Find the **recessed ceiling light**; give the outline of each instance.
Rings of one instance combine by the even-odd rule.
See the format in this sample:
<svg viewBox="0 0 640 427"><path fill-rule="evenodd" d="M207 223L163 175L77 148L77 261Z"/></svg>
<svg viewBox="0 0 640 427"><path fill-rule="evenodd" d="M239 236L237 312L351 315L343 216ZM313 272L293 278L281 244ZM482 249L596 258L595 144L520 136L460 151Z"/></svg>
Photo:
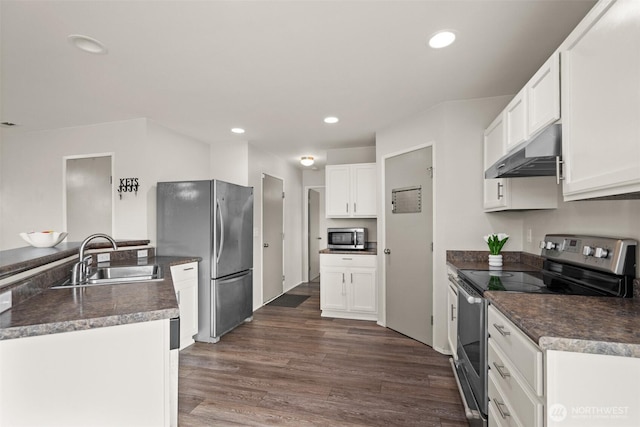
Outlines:
<svg viewBox="0 0 640 427"><path fill-rule="evenodd" d="M108 50L103 43L93 38L83 35L73 34L75 35L69 35L68 38L69 42L71 43L79 49L89 53L96 54L107 54Z"/></svg>
<svg viewBox="0 0 640 427"><path fill-rule="evenodd" d="M231 130L232 132L237 134L241 134L245 133L245 130L242 128L232 128Z"/></svg>
<svg viewBox="0 0 640 427"><path fill-rule="evenodd" d="M455 40L456 36L454 32L448 30L444 30L436 33L430 38L429 42L429 46L435 49L443 48L448 46L452 44Z"/></svg>
<svg viewBox="0 0 640 427"><path fill-rule="evenodd" d="M310 156L305 156L301 157L300 163L304 166L310 166L314 164L314 157Z"/></svg>
<svg viewBox="0 0 640 427"><path fill-rule="evenodd" d="M329 117L324 118L324 122L328 124L334 124L338 122L339 122L339 118L333 116L329 116Z"/></svg>

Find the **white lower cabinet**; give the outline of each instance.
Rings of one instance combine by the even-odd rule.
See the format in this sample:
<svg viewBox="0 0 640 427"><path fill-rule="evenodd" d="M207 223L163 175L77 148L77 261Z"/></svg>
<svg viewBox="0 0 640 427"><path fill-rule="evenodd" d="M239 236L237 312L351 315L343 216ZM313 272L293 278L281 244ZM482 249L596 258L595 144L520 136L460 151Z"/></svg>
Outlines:
<svg viewBox="0 0 640 427"><path fill-rule="evenodd" d="M171 360L169 319L159 320L7 340L0 340L0 426L82 426L171 426Z"/></svg>
<svg viewBox="0 0 640 427"><path fill-rule="evenodd" d="M320 254L320 302L323 317L334 317L367 320L377 320L377 291L376 268L376 257L371 255Z"/></svg>
<svg viewBox="0 0 640 427"><path fill-rule="evenodd" d="M175 291L180 311L180 350L194 343L193 336L197 334L198 330L198 264L194 262L190 263L171 266L171 273Z"/></svg>
<svg viewBox="0 0 640 427"><path fill-rule="evenodd" d="M489 421L490 425L503 426L542 427L544 422L543 354L541 350L520 330L493 307L489 306L488 322L489 336L488 354L489 374L489 381L488 388L490 404L490 410Z"/></svg>

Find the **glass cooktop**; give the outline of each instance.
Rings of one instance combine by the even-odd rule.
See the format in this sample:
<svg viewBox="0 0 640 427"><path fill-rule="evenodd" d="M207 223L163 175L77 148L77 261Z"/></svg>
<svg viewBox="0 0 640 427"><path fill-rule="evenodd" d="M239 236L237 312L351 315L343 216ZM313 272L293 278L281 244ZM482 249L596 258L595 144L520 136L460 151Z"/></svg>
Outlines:
<svg viewBox="0 0 640 427"><path fill-rule="evenodd" d="M538 272L527 272L492 270L459 270L459 276L476 289L481 295L486 291L505 291L529 293L549 293L579 295L589 295L596 296L603 295L603 293L586 287L565 279L560 279L542 271Z"/></svg>

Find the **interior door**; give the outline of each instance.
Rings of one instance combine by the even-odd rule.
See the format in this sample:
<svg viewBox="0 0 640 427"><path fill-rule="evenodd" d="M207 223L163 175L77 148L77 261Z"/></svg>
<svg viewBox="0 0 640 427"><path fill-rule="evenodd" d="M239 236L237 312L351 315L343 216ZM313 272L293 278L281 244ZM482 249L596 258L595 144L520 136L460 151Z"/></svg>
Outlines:
<svg viewBox="0 0 640 427"><path fill-rule="evenodd" d="M263 174L263 264L263 302L267 302L282 294L284 278L283 271L283 225L284 189L282 180L265 174Z"/></svg>
<svg viewBox="0 0 640 427"><path fill-rule="evenodd" d="M385 159L385 231L386 301L386 325L390 328L428 345L432 345L432 264L433 217L432 184L432 147L426 147Z"/></svg>
<svg viewBox="0 0 640 427"><path fill-rule="evenodd" d="M308 281L317 281L320 273L319 266L319 255L321 235L320 234L320 192L309 188L308 201L308 240L309 248L308 252L309 260L309 268Z"/></svg>
<svg viewBox="0 0 640 427"><path fill-rule="evenodd" d="M95 233L105 233L112 236L112 183L111 179L112 159L110 155L106 156L79 158L66 158L65 184L66 188L66 216L68 237L66 241L81 241L88 236Z"/></svg>

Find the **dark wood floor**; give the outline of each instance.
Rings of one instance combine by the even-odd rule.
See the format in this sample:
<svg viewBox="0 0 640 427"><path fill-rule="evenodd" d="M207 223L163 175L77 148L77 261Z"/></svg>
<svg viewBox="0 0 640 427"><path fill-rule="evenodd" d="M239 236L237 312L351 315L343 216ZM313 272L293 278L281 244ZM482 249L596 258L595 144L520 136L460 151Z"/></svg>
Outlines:
<svg viewBox="0 0 640 427"><path fill-rule="evenodd" d="M253 321L237 328L223 337L218 344L197 343L180 352L179 401L179 422L180 426L343 426L468 426L447 357L418 342L371 322L321 318L319 307L319 283L301 284L289 293L312 295L297 308L266 306L255 312Z"/></svg>

